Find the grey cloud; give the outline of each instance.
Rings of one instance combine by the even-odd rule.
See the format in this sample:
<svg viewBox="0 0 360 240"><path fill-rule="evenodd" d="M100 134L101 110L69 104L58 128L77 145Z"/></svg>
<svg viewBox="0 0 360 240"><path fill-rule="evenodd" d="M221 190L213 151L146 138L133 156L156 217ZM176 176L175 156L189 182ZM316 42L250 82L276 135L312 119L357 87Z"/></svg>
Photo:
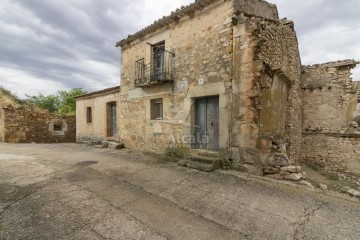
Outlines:
<svg viewBox="0 0 360 240"><path fill-rule="evenodd" d="M45 92L54 87L65 89L75 87L83 87L91 91L116 85L120 82L119 63L119 49L114 47L116 42L152 23L156 19L168 14L176 8L194 1L192 0L159 1L141 0L79 0L75 1L69 0L2 0L0 7L0 69L1 84L11 87L22 95L28 88L31 95L39 91ZM308 64L347 58L356 58L360 60L359 54L360 46L357 40L360 36L360 3L356 0L341 1L335 0L269 0L278 5L280 15L294 20L299 40L303 63ZM30 86L31 82L38 82L42 80L44 84L36 84L40 87ZM25 79L19 87L14 81L18 79ZM355 70L355 78L360 79L360 71Z"/></svg>

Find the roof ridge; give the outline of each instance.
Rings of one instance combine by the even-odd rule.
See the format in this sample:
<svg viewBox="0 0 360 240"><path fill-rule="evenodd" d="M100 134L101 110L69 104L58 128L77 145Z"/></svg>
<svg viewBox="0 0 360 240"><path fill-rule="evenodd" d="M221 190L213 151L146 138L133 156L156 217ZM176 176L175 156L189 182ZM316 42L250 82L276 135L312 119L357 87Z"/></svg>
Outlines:
<svg viewBox="0 0 360 240"><path fill-rule="evenodd" d="M121 86L120 85L116 85L118 86L103 89L101 90L95 91L75 97L75 99L78 99L87 97L99 94L101 94L117 90L120 90Z"/></svg>
<svg viewBox="0 0 360 240"><path fill-rule="evenodd" d="M129 34L128 37L123 39L116 43L116 47L122 46L128 42L143 34L147 31L154 29L162 24L164 24L170 21L177 20L181 17L185 15L189 12L189 13L206 6L217 0L195 0L194 2L187 5L184 5L179 8L177 8L168 15L160 18L154 21L153 23L138 31L133 34Z"/></svg>

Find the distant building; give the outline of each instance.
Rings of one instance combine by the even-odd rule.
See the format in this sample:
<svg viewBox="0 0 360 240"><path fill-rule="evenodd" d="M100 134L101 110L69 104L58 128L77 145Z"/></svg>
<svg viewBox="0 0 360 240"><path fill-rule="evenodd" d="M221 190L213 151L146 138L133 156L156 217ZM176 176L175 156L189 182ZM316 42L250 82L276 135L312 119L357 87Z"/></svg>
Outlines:
<svg viewBox="0 0 360 240"><path fill-rule="evenodd" d="M77 142L91 142L96 143L105 140L119 141L118 127L119 111L119 98L120 86L113 87L79 96L76 99L76 107L77 125L76 136Z"/></svg>

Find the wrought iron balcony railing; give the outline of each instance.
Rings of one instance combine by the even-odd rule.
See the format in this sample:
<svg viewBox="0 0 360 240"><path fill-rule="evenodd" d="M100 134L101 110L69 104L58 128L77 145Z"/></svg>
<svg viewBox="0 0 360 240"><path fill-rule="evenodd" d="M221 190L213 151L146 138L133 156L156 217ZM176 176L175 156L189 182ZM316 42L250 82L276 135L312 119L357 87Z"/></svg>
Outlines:
<svg viewBox="0 0 360 240"><path fill-rule="evenodd" d="M144 58L141 59L135 62L135 86L140 87L145 87L163 83L169 81L173 81L173 70L174 60L175 54L170 52L166 50L162 50L152 54L150 63L145 64Z"/></svg>

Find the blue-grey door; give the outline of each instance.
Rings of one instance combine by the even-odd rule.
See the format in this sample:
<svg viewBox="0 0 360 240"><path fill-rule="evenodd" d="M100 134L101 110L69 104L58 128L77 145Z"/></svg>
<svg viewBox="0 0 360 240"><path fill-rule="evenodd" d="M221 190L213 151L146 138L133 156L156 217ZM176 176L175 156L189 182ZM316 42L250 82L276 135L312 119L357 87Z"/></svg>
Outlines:
<svg viewBox="0 0 360 240"><path fill-rule="evenodd" d="M154 73L153 79L156 80L163 80L164 69L165 63L165 45L163 44L156 46L153 47L153 75Z"/></svg>
<svg viewBox="0 0 360 240"><path fill-rule="evenodd" d="M195 134L196 142L194 145L195 148L214 150L219 150L219 96L213 96L211 97L199 98L195 100Z"/></svg>
<svg viewBox="0 0 360 240"><path fill-rule="evenodd" d="M116 102L112 102L108 104L108 136L111 137L116 135L116 116Z"/></svg>

